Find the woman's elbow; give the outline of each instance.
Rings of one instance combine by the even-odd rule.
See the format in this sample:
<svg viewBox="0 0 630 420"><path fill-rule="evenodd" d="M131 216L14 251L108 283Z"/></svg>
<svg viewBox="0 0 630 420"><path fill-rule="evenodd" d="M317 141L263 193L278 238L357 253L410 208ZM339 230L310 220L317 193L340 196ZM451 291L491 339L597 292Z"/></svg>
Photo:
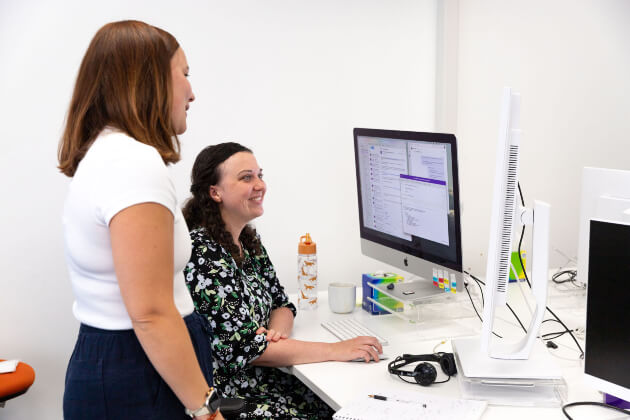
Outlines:
<svg viewBox="0 0 630 420"><path fill-rule="evenodd" d="M162 304L153 303L155 304L129 305L127 307L127 311L134 329L144 331L148 330L175 316L181 318L177 310L174 305Z"/></svg>

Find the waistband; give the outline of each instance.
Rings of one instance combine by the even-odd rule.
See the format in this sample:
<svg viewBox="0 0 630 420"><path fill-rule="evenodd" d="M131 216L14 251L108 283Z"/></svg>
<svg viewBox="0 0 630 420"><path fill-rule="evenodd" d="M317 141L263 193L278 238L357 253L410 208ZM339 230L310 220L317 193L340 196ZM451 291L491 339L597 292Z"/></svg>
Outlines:
<svg viewBox="0 0 630 420"><path fill-rule="evenodd" d="M81 323L79 331L80 334L97 334L115 336L134 336L135 334L134 329L114 330L110 330L102 329L85 324ZM182 318L188 327L195 324L199 324L199 323L205 327L206 322L204 317L195 312L194 312Z"/></svg>

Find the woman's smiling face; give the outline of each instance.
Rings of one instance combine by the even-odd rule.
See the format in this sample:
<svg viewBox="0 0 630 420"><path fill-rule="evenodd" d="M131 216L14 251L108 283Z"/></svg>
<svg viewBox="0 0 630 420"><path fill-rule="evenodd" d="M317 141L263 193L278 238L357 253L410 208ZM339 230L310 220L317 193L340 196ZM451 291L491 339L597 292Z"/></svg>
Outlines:
<svg viewBox="0 0 630 420"><path fill-rule="evenodd" d="M246 224L263 214L263 202L266 189L266 185L262 178L263 174L253 154L248 152L237 152L219 165L220 179L218 183L210 187L210 196L214 201L218 202L223 219L226 224Z"/></svg>

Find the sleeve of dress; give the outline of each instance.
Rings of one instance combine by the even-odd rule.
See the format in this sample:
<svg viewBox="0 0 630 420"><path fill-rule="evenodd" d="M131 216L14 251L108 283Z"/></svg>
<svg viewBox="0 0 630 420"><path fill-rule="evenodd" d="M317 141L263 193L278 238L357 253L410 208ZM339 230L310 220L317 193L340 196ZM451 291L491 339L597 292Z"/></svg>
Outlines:
<svg viewBox="0 0 630 420"><path fill-rule="evenodd" d="M262 255L256 257L261 265L262 276L268 284L272 297L272 310L283 307L285 307L291 310L295 318L296 314L296 308L294 304L290 302L284 288L280 283L276 275L275 269L264 246L261 245L262 251Z"/></svg>
<svg viewBox="0 0 630 420"><path fill-rule="evenodd" d="M231 256L219 245L211 241L204 240L205 233L197 231L191 232L193 249L191 258L185 270L186 282L198 312L207 318L213 329L213 335L211 343L215 365L223 376L232 375L260 356L267 348L268 343L263 334L257 335L256 331L261 325L254 319L253 312L249 310L249 301L247 296L243 295L240 286L239 271L233 267Z"/></svg>

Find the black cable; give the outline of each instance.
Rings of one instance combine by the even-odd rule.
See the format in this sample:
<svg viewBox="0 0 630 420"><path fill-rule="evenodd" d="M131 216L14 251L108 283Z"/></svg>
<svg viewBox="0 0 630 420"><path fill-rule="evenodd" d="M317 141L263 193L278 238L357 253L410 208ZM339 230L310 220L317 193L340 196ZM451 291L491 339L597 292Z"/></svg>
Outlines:
<svg viewBox="0 0 630 420"><path fill-rule="evenodd" d="M467 293L471 302L471 304L475 312L480 320L481 321L483 322L482 318L477 310L475 305L472 299L472 297L468 288L468 284L464 282L464 286Z"/></svg>
<svg viewBox="0 0 630 420"><path fill-rule="evenodd" d="M464 285L470 300L472 306L480 321L483 323L483 320L481 316L477 310L475 305L472 299L472 297L469 290L468 289L468 285L465 281ZM503 337L494 332L491 333L495 335L495 336L499 338L503 338ZM482 306L483 304L483 299L482 301ZM480 287L479 285L478 283L478 287Z"/></svg>
<svg viewBox="0 0 630 420"><path fill-rule="evenodd" d="M578 348L581 354L580 355L580 359L584 358L584 352L582 348L577 340L575 336L572 332L559 318L549 307L546 307L547 311L549 311L556 319L565 329L570 336L571 336Z"/></svg>
<svg viewBox="0 0 630 420"><path fill-rule="evenodd" d="M517 185L521 201L521 204L524 208L525 206L525 204L522 191L521 189L520 182L517 182Z"/></svg>
<svg viewBox="0 0 630 420"><path fill-rule="evenodd" d="M580 351L580 358L584 358L584 352L582 348L577 340L575 336L571 331L547 305L546 310L550 312L554 317L565 329L574 341ZM523 230L521 234L521 238L519 242L518 254L521 265L523 267L523 271L526 281L531 289L531 284L528 278L527 273L523 264L520 250L523 237L524 229L525 228L523 225ZM524 207L524 202L520 185L518 182L518 189L521 196L521 201Z"/></svg>
<svg viewBox="0 0 630 420"><path fill-rule="evenodd" d="M520 319L515 312L507 302L506 303L507 308L512 312L512 313L521 327L525 333L526 334L527 334L527 330L522 323Z"/></svg>
<svg viewBox="0 0 630 420"><path fill-rule="evenodd" d="M566 404L562 407L563 414L570 420L574 419L567 413L566 409L571 407L580 406L597 406L618 411L630 416L630 411L614 406L599 402L583 401L579 402L575 402Z"/></svg>
<svg viewBox="0 0 630 420"><path fill-rule="evenodd" d="M552 276L552 281L557 284L562 284L570 282L577 286L576 283L577 271L575 270L563 270L556 273ZM559 276L560 277L564 275L570 276L566 279L558 280Z"/></svg>
<svg viewBox="0 0 630 420"><path fill-rule="evenodd" d="M525 225L523 225L519 241L517 253L519 258L519 261L524 274L525 279L529 287L531 288L531 284L526 273L525 265L524 264L521 253L521 248L525 230ZM516 281L519 281L518 277ZM515 277L517 277L516 274L515 272Z"/></svg>
<svg viewBox="0 0 630 420"><path fill-rule="evenodd" d="M485 285L485 282L484 282L472 274L466 271L463 272L466 274L478 283Z"/></svg>
<svg viewBox="0 0 630 420"><path fill-rule="evenodd" d="M508 308L512 313L523 330L527 335L527 331L520 319L515 312L507 302L506 301L506 305ZM483 302L483 294L481 286L480 287L479 282L480 284L485 286L485 282L482 281L473 275L467 272L467 271L463 271L478 283L481 292L482 300Z"/></svg>
<svg viewBox="0 0 630 420"><path fill-rule="evenodd" d="M464 273L466 274L474 280L477 284L478 288L479 288L482 301L482 309L484 305L485 305L483 295L483 289L479 283L484 284L483 282L465 270ZM466 290L468 294L471 301L472 306L481 322L483 323L483 320L481 316L478 312L475 306L469 291L467 287L467 284L465 283ZM497 337L502 339L503 337L493 331L491 333Z"/></svg>
<svg viewBox="0 0 630 420"><path fill-rule="evenodd" d="M525 225L523 225L519 241L518 249L517 254L518 252L519 261L525 277L526 281L528 284L531 289L531 285L530 282L526 273L525 266L522 259L521 250L522 243L524 236L525 229ZM517 184L522 206L525 207L525 203L522 192L520 182ZM516 278L516 274L515 272L515 276Z"/></svg>
<svg viewBox="0 0 630 420"><path fill-rule="evenodd" d="M568 333L566 330L561 331L553 332L552 332L540 335L540 338L545 341L552 340L561 336ZM558 320L551 318L548 319L544 320L543 319L542 323L549 322L554 322L558 323L562 325ZM570 331L576 332L579 330L577 329L574 329Z"/></svg>
<svg viewBox="0 0 630 420"><path fill-rule="evenodd" d="M480 290L482 299L482 305L484 305L483 300L483 293L481 285L485 285L485 283L470 273L466 271L463 272L473 279L477 284ZM524 326L520 319L510 305L506 301L506 306L511 312L525 333L527 334L527 330ZM473 302L473 307L479 318L483 323L483 320L479 314L478 314ZM499 338L503 338L503 337L494 332L492 333ZM472 304L472 299L467 289L468 293Z"/></svg>
<svg viewBox="0 0 630 420"><path fill-rule="evenodd" d="M482 309L485 305L483 291L483 289L480 284L485 285L485 283L480 280L470 273L464 270L465 275L466 274L476 282L478 287L480 291L482 302Z"/></svg>
<svg viewBox="0 0 630 420"><path fill-rule="evenodd" d="M550 319L543 320L541 324L542 326L542 323L549 322L554 322L558 323L562 325L558 320L552 318L548 318ZM576 330L577 332L577 329Z"/></svg>
<svg viewBox="0 0 630 420"><path fill-rule="evenodd" d="M557 332L547 333L540 336L542 340L553 340L562 336L563 335L569 333L566 331L561 331Z"/></svg>

